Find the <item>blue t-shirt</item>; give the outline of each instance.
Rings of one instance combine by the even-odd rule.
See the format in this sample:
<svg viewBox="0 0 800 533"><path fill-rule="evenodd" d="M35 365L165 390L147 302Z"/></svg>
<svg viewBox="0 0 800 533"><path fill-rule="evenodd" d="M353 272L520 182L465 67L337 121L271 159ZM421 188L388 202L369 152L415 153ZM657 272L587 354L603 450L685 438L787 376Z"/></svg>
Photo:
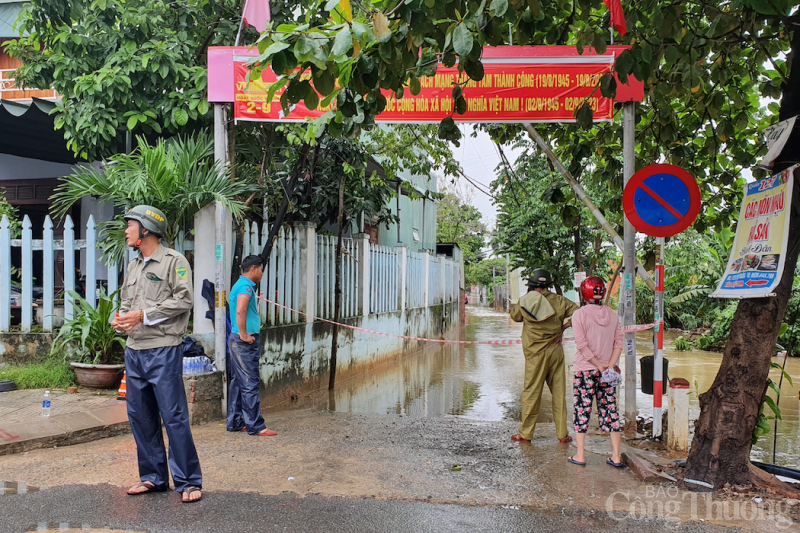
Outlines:
<svg viewBox="0 0 800 533"><path fill-rule="evenodd" d="M239 295L245 295L249 297L249 301L247 311L246 325L248 334L260 334L261 322L258 310L258 302L256 296L256 283L244 276L241 276L231 289L229 303L232 332L236 335L240 333L236 317L237 303Z"/></svg>

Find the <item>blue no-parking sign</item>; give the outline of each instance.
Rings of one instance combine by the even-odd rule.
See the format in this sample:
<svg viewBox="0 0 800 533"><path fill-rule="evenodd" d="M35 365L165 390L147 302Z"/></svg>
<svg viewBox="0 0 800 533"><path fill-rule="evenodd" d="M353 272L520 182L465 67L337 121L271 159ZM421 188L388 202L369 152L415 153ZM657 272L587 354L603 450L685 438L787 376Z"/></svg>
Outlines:
<svg viewBox="0 0 800 533"><path fill-rule="evenodd" d="M630 179L624 190L623 205L625 213L631 223L638 231L654 237L668 237L673 236L685 230L693 223L700 211L701 201L700 191L696 182L688 172L677 166L665 164L654 164L641 169Z"/></svg>

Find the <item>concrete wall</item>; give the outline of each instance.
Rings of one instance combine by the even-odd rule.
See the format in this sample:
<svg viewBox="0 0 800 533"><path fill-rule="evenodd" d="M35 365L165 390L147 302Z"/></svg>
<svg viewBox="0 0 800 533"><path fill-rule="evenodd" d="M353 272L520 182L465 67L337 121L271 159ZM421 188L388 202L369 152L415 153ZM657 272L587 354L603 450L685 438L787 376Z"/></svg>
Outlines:
<svg viewBox="0 0 800 533"><path fill-rule="evenodd" d="M53 335L49 333L2 333L0 336L0 364L22 364L40 361L48 357L52 345Z"/></svg>
<svg viewBox="0 0 800 533"><path fill-rule="evenodd" d="M328 386L329 366L332 337L332 325L322 322L315 322L261 328L261 340L263 351L260 364L260 372L265 405L275 404ZM341 320L348 325L396 335L427 338L457 338L460 324L461 303L456 301L443 305L377 314ZM337 358L337 379L343 379L366 371L375 366L388 363L404 354L413 353L427 347L430 343L401 339L341 328L339 334L339 348ZM193 335L208 353L213 353L214 334Z"/></svg>
<svg viewBox="0 0 800 533"><path fill-rule="evenodd" d="M333 325L321 322L278 327L263 328L261 334L263 350L260 369L263 391L267 405L288 400L293 396L310 392L327 386L329 377L329 365ZM458 301L444 305L378 314L344 320L348 325L398 335L428 338L450 338L458 332L460 309ZM337 369L337 379L343 379L363 372L376 365L384 364L407 353L413 353L426 347L427 343L384 336L343 328L339 333L339 343Z"/></svg>

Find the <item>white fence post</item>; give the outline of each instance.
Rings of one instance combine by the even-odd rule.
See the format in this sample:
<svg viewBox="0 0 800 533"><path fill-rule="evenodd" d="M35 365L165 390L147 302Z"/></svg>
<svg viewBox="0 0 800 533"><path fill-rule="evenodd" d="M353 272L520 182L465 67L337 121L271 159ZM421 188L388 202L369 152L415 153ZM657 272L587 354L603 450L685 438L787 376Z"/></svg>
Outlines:
<svg viewBox="0 0 800 533"><path fill-rule="evenodd" d="M74 225L71 218L68 214L65 219L63 244L64 270L64 315L66 320L71 320L74 316L74 306L73 299L69 292L75 290L75 265L74 242Z"/></svg>
<svg viewBox="0 0 800 533"><path fill-rule="evenodd" d="M429 273L430 269L430 262L431 258L430 254L426 253L421 253L422 263L422 267L423 277L422 281L424 288L423 293L423 297L422 306L426 307L431 304L430 291L430 277Z"/></svg>
<svg viewBox="0 0 800 533"><path fill-rule="evenodd" d="M32 312L33 302L32 293L33 275L32 224L27 214L23 217L22 230L22 242L21 253L22 265L21 276L22 280L21 297L22 312L21 331L26 332L30 332L32 323ZM6 300L2 304L7 305Z"/></svg>
<svg viewBox="0 0 800 533"><path fill-rule="evenodd" d="M10 306L11 296L11 256L10 252L11 248L10 222L7 216L4 214L0 220L0 332L8 332L10 329L10 318L11 310Z"/></svg>
<svg viewBox="0 0 800 533"><path fill-rule="evenodd" d="M447 286L446 281L446 257L443 255L439 255L441 286L442 304L446 303Z"/></svg>
<svg viewBox="0 0 800 533"><path fill-rule="evenodd" d="M315 225L307 222L295 224L295 229L299 243L298 251L299 259L299 266L295 275L298 282L297 309L307 315L300 316L298 321L312 322L316 312L316 296L317 292L316 279L317 255L317 238Z"/></svg>
<svg viewBox="0 0 800 533"><path fill-rule="evenodd" d="M43 331L48 332L53 332L53 321L55 290L54 251L54 239L53 224L51 218L47 215L44 222L43 243Z"/></svg>
<svg viewBox="0 0 800 533"><path fill-rule="evenodd" d="M396 244L394 248L397 260L397 269L396 274L398 294L397 297L399 311L405 311L407 305L406 298L407 270L407 247L403 244Z"/></svg>
<svg viewBox="0 0 800 533"><path fill-rule="evenodd" d="M359 291L360 316L368 316L370 312L370 246L369 235L363 234L356 234L356 238L359 242L357 255L359 263L358 281Z"/></svg>
<svg viewBox="0 0 800 533"><path fill-rule="evenodd" d="M97 257L95 221L93 215L90 215L87 221L86 232L86 249L85 298L94 309L96 306L96 273Z"/></svg>

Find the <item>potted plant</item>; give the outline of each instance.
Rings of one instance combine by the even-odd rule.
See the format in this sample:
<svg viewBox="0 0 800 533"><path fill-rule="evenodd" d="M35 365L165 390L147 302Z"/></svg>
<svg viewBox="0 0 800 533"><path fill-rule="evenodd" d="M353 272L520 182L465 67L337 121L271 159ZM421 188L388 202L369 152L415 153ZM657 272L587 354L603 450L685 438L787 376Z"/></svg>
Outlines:
<svg viewBox="0 0 800 533"><path fill-rule="evenodd" d="M120 383L124 367L124 353L125 339L111 327L110 323L117 308L114 298L117 294L107 295L102 291L99 296L96 309L74 291L70 291L69 295L73 298L75 311L73 319L65 319L63 324L54 340L50 355L62 353L74 369L79 385L84 387L97 389L116 388Z"/></svg>

